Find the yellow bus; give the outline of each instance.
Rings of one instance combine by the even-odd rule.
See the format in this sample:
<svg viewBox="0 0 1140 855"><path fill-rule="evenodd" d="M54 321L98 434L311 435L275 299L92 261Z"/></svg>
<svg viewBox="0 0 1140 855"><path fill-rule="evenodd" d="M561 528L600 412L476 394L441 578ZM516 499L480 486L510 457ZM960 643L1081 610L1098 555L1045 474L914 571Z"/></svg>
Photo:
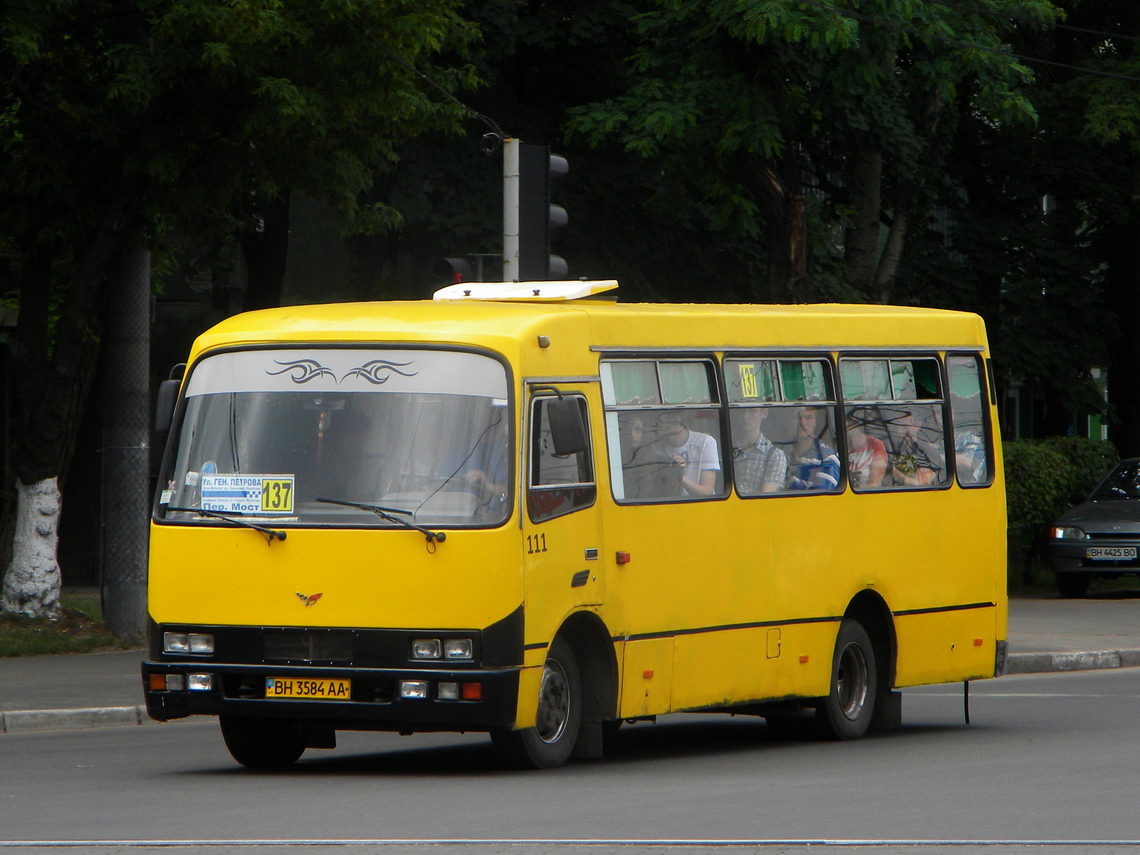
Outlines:
<svg viewBox="0 0 1140 855"><path fill-rule="evenodd" d="M291 765L308 748L333 748L337 730L487 731L505 761L535 768L598 756L618 724L681 711L752 713L774 726L815 727L825 738L850 739L901 723L900 687L988 678L1002 673L1006 648L1005 506L990 357L983 322L973 314L908 307L624 304L607 298L614 281L450 285L431 300L289 307L231 317L198 337L183 375L162 385L159 410L170 432L152 519L148 607L152 642L142 669L147 711L156 720L214 714L233 758L252 767Z"/></svg>

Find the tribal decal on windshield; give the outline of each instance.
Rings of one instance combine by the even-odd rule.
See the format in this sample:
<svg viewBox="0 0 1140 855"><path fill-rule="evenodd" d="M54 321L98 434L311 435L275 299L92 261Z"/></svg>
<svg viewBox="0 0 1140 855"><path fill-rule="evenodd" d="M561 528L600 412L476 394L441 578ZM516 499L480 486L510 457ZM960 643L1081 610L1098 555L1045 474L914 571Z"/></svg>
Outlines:
<svg viewBox="0 0 1140 855"><path fill-rule="evenodd" d="M302 384L321 377L331 377L336 380L334 372L311 359L301 359L290 362L283 362L276 360L277 364L285 367L277 371L266 371L271 377L289 372L294 383Z"/></svg>
<svg viewBox="0 0 1140 855"><path fill-rule="evenodd" d="M372 360L348 371L338 379L333 371L312 359L305 358L287 362L275 360L282 368L276 371L268 370L264 373L275 376L288 373L290 379L296 384L301 385L318 378L330 377L334 379L338 384L347 378L354 377L360 378L374 385L380 385L386 382L393 373L406 377L416 376L417 372L400 370L412 364L411 362L402 363L384 360Z"/></svg>
<svg viewBox="0 0 1140 855"><path fill-rule="evenodd" d="M388 372L394 373L406 377L416 376L417 371L406 372L399 369L406 367L412 363L397 363L384 360L372 360L359 367L353 369L347 372L343 377L359 377L376 386L385 383L391 376Z"/></svg>

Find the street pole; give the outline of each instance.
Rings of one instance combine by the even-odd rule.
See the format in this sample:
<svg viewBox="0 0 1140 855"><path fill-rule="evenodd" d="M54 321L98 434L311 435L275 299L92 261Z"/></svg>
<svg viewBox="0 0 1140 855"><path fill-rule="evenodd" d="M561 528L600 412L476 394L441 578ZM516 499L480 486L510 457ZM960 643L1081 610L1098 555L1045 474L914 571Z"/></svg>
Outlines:
<svg viewBox="0 0 1140 855"><path fill-rule="evenodd" d="M519 249L519 154L520 140L513 138L506 138L503 142L503 273L502 280L508 282L518 281L520 276Z"/></svg>

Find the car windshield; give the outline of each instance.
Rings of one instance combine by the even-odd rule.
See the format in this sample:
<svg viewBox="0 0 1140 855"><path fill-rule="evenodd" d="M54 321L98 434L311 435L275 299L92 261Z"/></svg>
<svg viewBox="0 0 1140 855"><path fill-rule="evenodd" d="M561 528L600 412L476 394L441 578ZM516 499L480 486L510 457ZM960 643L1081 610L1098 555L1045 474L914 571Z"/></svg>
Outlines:
<svg viewBox="0 0 1140 855"><path fill-rule="evenodd" d="M186 402L159 497L158 518L225 526L225 518L268 521L272 525L396 526L401 520L430 525L495 525L510 515L512 475L506 370L496 359L474 353L455 351L332 349L232 351L209 357L194 367L186 385Z"/></svg>
<svg viewBox="0 0 1140 855"><path fill-rule="evenodd" d="M1126 461L1117 466L1096 489L1090 498L1094 501L1102 501L1140 499L1140 461Z"/></svg>

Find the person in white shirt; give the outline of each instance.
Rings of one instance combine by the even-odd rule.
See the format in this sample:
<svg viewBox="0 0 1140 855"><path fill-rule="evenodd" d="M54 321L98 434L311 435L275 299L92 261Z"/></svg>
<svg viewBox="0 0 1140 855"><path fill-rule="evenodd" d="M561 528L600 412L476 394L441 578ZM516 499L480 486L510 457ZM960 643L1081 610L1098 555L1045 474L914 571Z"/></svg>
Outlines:
<svg viewBox="0 0 1140 855"><path fill-rule="evenodd" d="M666 458L681 471L680 485L684 496L711 496L716 490L716 481L721 468L717 442L711 435L689 430L681 420L681 412L663 412L659 418L660 437L657 441Z"/></svg>

